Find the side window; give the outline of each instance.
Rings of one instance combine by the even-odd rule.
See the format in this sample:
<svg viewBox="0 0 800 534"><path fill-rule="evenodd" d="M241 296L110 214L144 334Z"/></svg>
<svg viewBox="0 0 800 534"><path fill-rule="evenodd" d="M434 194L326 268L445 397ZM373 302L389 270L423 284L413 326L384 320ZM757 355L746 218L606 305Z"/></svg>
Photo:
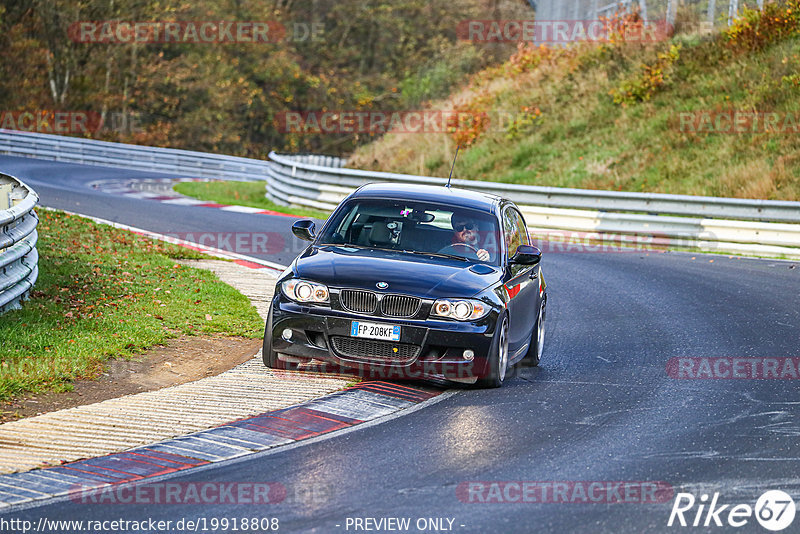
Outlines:
<svg viewBox="0 0 800 534"><path fill-rule="evenodd" d="M508 211L514 214L516 221L520 238L520 244L530 245L530 237L522 215L515 209L509 209Z"/></svg>
<svg viewBox="0 0 800 534"><path fill-rule="evenodd" d="M519 232L519 226L517 223L515 214L513 209L506 209L503 214L503 228L504 236L509 258L513 255L517 248L521 243Z"/></svg>
<svg viewBox="0 0 800 534"><path fill-rule="evenodd" d="M509 257L513 256L518 246L530 244L530 240L526 225L522 216L516 209L509 208L505 210L503 219L504 231Z"/></svg>

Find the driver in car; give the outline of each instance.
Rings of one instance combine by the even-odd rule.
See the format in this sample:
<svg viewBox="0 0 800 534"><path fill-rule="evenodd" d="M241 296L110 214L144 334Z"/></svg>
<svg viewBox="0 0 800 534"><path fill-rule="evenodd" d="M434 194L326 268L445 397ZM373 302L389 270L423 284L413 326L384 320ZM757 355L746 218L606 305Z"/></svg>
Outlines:
<svg viewBox="0 0 800 534"><path fill-rule="evenodd" d="M490 254L486 249L478 248L479 244L479 226L478 222L471 218L458 213L454 213L451 218L451 224L454 232L452 244L447 248L457 252L461 255L465 253L469 256L476 255L479 260L487 262L490 258Z"/></svg>

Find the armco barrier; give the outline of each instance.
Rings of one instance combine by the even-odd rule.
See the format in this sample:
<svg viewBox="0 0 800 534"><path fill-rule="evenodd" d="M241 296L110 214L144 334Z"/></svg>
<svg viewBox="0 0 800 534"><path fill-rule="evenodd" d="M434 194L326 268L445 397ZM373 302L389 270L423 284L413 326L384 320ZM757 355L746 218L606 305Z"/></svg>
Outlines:
<svg viewBox="0 0 800 534"><path fill-rule="evenodd" d="M670 245L721 252L800 258L800 202L704 197L647 193L617 192L534 186L455 179L452 185L511 198L522 207L531 230L558 230L593 233L656 236ZM139 146L0 129L0 153L49 159L61 161L168 173L180 176L266 181L267 196L279 204L332 209L348 194L363 184L376 181L419 184L444 184L446 180L439 178L345 169L343 159L327 156L270 154L270 161L179 150Z"/></svg>
<svg viewBox="0 0 800 534"><path fill-rule="evenodd" d="M125 144L46 134L0 129L0 153L4 154L67 162L173 174L180 176L254 181L266 179L266 162L261 160L199 152Z"/></svg>
<svg viewBox="0 0 800 534"><path fill-rule="evenodd" d="M18 307L33 286L38 276L38 256L36 245L38 237L36 229L38 221L34 208L38 200L37 194L25 184L13 177L0 174L0 314Z"/></svg>
<svg viewBox="0 0 800 534"><path fill-rule="evenodd" d="M532 232L564 231L597 234L614 234L654 236L666 245L709 251L800 258L800 202L741 199L643 193L615 192L532 186L454 179L451 185L510 198L520 205ZM267 189L267 196L275 202L286 205L293 204L331 210L347 195L361 185L372 182L385 182L444 185L447 180L440 178L346 169L341 159L307 155L299 156L270 153Z"/></svg>

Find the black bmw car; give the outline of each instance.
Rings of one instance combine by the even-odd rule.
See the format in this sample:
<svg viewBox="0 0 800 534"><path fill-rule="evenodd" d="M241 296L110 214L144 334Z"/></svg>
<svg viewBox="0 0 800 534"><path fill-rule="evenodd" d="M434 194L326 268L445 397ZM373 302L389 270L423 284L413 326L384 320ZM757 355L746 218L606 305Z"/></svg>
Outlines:
<svg viewBox="0 0 800 534"><path fill-rule="evenodd" d="M510 367L520 363L539 365L544 341L544 323L547 299L539 249L531 245L524 218L513 202L496 196L445 187L370 183L351 194L337 207L318 234L313 221L303 220L294 223L293 234L311 243L278 279L265 330L263 357L268 368L295 369L304 364L358 371L361 376L386 379L434 379L496 387L501 386Z"/></svg>

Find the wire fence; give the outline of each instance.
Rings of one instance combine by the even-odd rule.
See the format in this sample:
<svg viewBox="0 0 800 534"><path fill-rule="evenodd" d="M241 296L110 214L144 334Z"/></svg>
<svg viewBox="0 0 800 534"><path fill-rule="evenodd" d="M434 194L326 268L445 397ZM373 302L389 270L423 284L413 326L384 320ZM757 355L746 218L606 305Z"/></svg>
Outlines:
<svg viewBox="0 0 800 534"><path fill-rule="evenodd" d="M616 12L638 8L644 20L649 21L665 20L670 24L675 24L679 8L689 14L693 14L695 20L704 21L711 28L732 24L744 8L755 9L763 9L766 0L619 0L615 1L603 0L537 0L530 3L535 7L537 20L595 20L602 16L609 16Z"/></svg>

